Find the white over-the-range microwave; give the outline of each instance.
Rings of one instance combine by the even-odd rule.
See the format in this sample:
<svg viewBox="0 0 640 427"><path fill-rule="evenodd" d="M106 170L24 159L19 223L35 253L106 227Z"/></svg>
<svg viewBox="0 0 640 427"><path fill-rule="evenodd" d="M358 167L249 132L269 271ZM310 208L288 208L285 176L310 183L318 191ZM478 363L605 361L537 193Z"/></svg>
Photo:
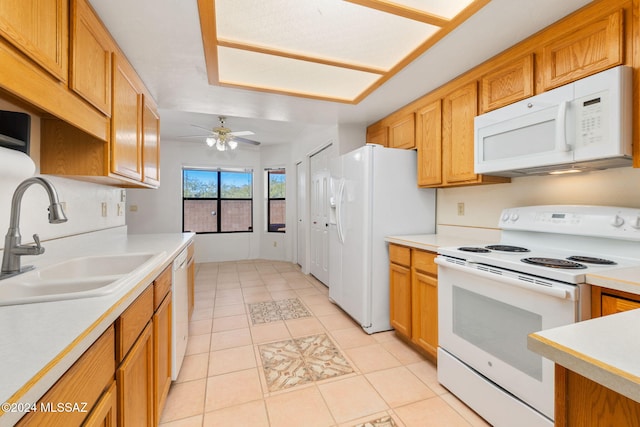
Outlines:
<svg viewBox="0 0 640 427"><path fill-rule="evenodd" d="M632 165L632 68L627 66L618 66L485 114L475 117L475 173L514 177L537 174L562 173L626 166Z"/></svg>

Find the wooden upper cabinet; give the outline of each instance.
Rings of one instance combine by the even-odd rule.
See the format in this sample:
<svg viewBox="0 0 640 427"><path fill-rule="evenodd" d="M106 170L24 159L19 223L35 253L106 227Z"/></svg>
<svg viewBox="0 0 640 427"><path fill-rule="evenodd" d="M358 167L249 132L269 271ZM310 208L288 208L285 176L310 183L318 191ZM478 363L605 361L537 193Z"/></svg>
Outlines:
<svg viewBox="0 0 640 427"><path fill-rule="evenodd" d="M417 159L417 180L418 186L438 186L442 184L442 115L441 100L437 100L420 109L416 114L416 137Z"/></svg>
<svg viewBox="0 0 640 427"><path fill-rule="evenodd" d="M568 34L564 33L543 47L543 88L547 90L612 67L622 64L624 60L624 42L623 11L619 10L594 22L590 22Z"/></svg>
<svg viewBox="0 0 640 427"><path fill-rule="evenodd" d="M367 129L367 136L366 134L367 143L378 144L387 147L388 145L388 138L389 130L388 126L382 126L378 127L371 127Z"/></svg>
<svg viewBox="0 0 640 427"><path fill-rule="evenodd" d="M534 66L533 55L530 54L513 61L486 74L481 79L481 112L484 113L503 106L507 105L534 95Z"/></svg>
<svg viewBox="0 0 640 427"><path fill-rule="evenodd" d="M389 148L395 148L410 149L415 148L416 144L415 139L415 113L411 113L391 123L389 127Z"/></svg>
<svg viewBox="0 0 640 427"><path fill-rule="evenodd" d="M142 181L142 146L141 123L143 95L139 89L135 72L121 54L113 54L113 83L111 145L111 172L138 181Z"/></svg>
<svg viewBox="0 0 640 427"><path fill-rule="evenodd" d="M477 114L477 82L474 81L455 90L443 99L442 114L442 141L443 163L443 179L445 184L462 184L479 180L474 171L474 119Z"/></svg>
<svg viewBox="0 0 640 427"><path fill-rule="evenodd" d="M85 0L73 0L71 11L72 30L71 45L71 63L69 87L79 95L107 116L111 116L112 54L115 49L115 44L110 35L89 5Z"/></svg>
<svg viewBox="0 0 640 427"><path fill-rule="evenodd" d="M68 0L1 0L0 5L0 35L6 39L26 55L62 82L67 82L68 72L68 47L69 43Z"/></svg>
<svg viewBox="0 0 640 427"><path fill-rule="evenodd" d="M144 96L143 114L142 118L143 122L143 158L143 182L152 186L158 187L160 184L160 120L157 112L157 108L150 98Z"/></svg>

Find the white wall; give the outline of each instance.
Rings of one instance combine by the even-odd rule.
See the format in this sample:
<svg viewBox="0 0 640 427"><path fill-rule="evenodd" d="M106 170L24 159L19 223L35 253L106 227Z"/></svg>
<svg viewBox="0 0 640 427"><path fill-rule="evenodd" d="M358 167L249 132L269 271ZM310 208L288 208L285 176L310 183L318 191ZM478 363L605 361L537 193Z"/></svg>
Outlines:
<svg viewBox="0 0 640 427"><path fill-rule="evenodd" d="M438 225L450 225L470 227L496 228L500 213L504 208L520 206L554 204L580 204L605 205L640 208L640 170L627 167L592 172L584 174L549 176L537 176L514 178L511 183L443 189L437 190L437 215ZM457 203L465 203L465 215L460 217L457 213Z"/></svg>
<svg viewBox="0 0 640 427"><path fill-rule="evenodd" d="M47 211L49 204L48 198L43 188L38 185L28 188L24 195L21 206L20 229L23 244L33 242L32 234L37 233L42 241L98 230L125 225L125 215L117 216L117 206L120 201L121 189L48 175L46 177L54 184L61 202L66 202L67 223L53 225L48 223ZM9 226L11 200L15 188L28 174L18 172L10 174L0 173L0 232L4 236ZM36 167L35 175L39 175L40 129L40 118L31 111L27 111L5 100L0 99L0 110L27 112L31 114L31 138L30 157ZM102 216L102 202L107 203L107 217ZM5 161L9 155L0 152Z"/></svg>
<svg viewBox="0 0 640 427"><path fill-rule="evenodd" d="M308 156L328 144L333 144L332 156L337 156L339 152L346 152L364 144L367 127L363 124L320 127L310 134L302 135L293 142L263 146L258 149L240 144L238 149L230 153L223 153L210 149L202 143L163 140L161 154L161 187L156 190L128 189L126 221L130 233L181 232L182 228L181 169L186 166L233 167L254 168L254 233L204 234L196 236L196 262L211 262L260 258L293 261L297 261L296 247L297 237L296 216L297 187L295 173L297 161L308 162ZM287 175L287 233L270 233L266 231L266 207L264 173L265 168L276 168L285 167ZM308 186L303 191L308 191Z"/></svg>
<svg viewBox="0 0 640 427"><path fill-rule="evenodd" d="M204 234L197 235L195 241L195 262L206 262L251 259L260 258L260 234L257 230L261 227L263 210L262 204L258 202L262 191L263 181L261 172L260 153L259 149L241 144L235 151L223 152L208 148L205 143L162 141L161 154L161 187L155 190L135 189L128 191L126 220L130 233L151 233L182 232L182 166L250 168L254 170L254 198L253 211L254 233Z"/></svg>

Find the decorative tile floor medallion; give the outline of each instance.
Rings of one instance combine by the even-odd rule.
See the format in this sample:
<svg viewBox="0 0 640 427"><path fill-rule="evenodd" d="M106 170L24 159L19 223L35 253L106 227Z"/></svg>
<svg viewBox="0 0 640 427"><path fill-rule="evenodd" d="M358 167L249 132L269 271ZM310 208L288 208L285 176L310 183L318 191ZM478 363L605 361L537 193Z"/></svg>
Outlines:
<svg viewBox="0 0 640 427"><path fill-rule="evenodd" d="M278 391L299 385L352 373L354 370L326 334L320 334L305 337L265 344L258 346L264 369L267 385L270 391Z"/></svg>
<svg viewBox="0 0 640 427"><path fill-rule="evenodd" d="M267 301L248 304L251 318L254 325L257 324L268 323L283 320L288 320L312 316L297 297L288 299L273 301Z"/></svg>
<svg viewBox="0 0 640 427"><path fill-rule="evenodd" d="M355 425L354 427L395 427L397 426L393 420L390 416L386 416L375 420L365 422L365 423Z"/></svg>

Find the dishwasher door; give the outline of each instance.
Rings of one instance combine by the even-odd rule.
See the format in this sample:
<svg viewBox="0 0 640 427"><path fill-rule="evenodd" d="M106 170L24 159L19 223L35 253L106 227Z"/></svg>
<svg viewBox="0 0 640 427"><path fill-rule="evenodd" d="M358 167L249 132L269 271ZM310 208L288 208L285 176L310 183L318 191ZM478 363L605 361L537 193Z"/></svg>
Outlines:
<svg viewBox="0 0 640 427"><path fill-rule="evenodd" d="M185 355L188 337L188 288L187 283L188 279L187 262L187 251L185 248L176 258L173 263L172 290L172 381L177 379Z"/></svg>

